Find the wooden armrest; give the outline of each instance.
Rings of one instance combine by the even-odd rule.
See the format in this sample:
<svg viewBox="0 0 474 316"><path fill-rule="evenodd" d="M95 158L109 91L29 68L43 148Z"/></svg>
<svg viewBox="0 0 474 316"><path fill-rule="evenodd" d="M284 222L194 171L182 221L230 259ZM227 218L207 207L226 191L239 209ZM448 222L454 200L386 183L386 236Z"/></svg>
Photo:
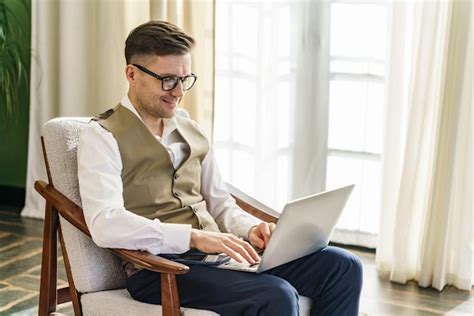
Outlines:
<svg viewBox="0 0 474 316"><path fill-rule="evenodd" d="M35 181L35 190L40 193L59 213L62 216L69 222L89 237L91 236L85 221L82 208L80 207L65 196L51 185L43 181ZM131 262L152 271L164 273L179 274L183 274L189 272L189 267L185 265L154 255L144 251L120 249L109 249L112 251L118 256L123 259Z"/></svg>
<svg viewBox="0 0 474 316"><path fill-rule="evenodd" d="M237 205L250 214L264 221L268 222L272 222L276 223L278 221L279 213L267 206L251 197L230 184L227 182L227 187L230 193L236 201Z"/></svg>
<svg viewBox="0 0 474 316"><path fill-rule="evenodd" d="M143 251L130 250L122 249L110 249L118 256L124 260L129 261L142 267L148 270L163 273L180 274L184 274L189 271L189 267L183 264L175 262L153 254Z"/></svg>

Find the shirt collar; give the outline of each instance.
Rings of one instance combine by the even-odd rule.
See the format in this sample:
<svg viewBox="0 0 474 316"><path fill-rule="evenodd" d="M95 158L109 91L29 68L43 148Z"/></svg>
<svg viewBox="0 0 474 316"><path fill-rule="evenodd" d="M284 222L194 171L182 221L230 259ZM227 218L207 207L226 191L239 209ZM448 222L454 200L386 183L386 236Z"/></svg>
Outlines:
<svg viewBox="0 0 474 316"><path fill-rule="evenodd" d="M177 118L173 117L168 119L164 118L162 119L164 125L162 137L163 138L167 137L170 134L177 129L177 124L176 119ZM128 96L128 94L126 94L123 98L121 102L121 104L133 113L143 122L142 118L141 117L135 107L131 102L131 101Z"/></svg>

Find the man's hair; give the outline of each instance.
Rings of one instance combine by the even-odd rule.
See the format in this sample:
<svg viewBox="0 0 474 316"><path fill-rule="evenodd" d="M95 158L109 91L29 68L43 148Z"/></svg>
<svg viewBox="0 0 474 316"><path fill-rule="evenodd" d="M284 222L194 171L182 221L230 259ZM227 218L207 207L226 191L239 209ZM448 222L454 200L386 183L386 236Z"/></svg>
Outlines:
<svg viewBox="0 0 474 316"><path fill-rule="evenodd" d="M132 59L139 57L159 56L170 55L183 55L189 52L194 45L194 39L185 33L177 26L164 21L154 21L152 20L137 27L130 33L125 42L125 55L126 63L128 64L132 63Z"/></svg>

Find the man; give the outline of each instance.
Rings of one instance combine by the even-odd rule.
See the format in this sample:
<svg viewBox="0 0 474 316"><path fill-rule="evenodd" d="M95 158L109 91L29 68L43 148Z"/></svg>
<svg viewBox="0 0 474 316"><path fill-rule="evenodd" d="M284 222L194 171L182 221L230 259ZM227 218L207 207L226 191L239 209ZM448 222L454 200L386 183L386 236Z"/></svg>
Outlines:
<svg viewBox="0 0 474 316"><path fill-rule="evenodd" d="M85 218L95 244L104 247L145 250L154 254L167 253L182 253L192 248L208 253L224 253L240 262L255 263L260 259L253 247L265 248L275 226L271 223L262 222L247 214L239 208L229 194L220 176L213 153L205 136L194 121L177 114L177 107L186 91L193 87L197 77L191 72L191 50L195 40L168 22L150 21L134 29L127 38L125 50L126 64L125 72L129 85L129 91L118 106L96 117L81 135L78 151L78 175ZM356 315L362 283L362 269L358 258L341 249L328 247L316 253L259 274L232 271L197 265L192 266L189 273L176 277L182 306L212 310L223 315L298 315L298 294L313 298L312 315ZM128 275L127 287L133 299L158 305L161 301L160 274L143 269L139 270L127 263L124 267Z"/></svg>

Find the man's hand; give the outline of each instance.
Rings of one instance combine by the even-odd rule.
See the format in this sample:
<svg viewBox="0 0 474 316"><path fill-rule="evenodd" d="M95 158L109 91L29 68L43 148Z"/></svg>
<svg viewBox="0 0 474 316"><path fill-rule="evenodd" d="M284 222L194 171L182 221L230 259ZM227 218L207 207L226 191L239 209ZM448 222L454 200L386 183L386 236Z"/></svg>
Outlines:
<svg viewBox="0 0 474 316"><path fill-rule="evenodd" d="M273 223L262 222L257 226L252 227L249 231L248 238L250 242L253 246L261 249L265 249L276 225Z"/></svg>
<svg viewBox="0 0 474 316"><path fill-rule="evenodd" d="M194 229L191 229L191 235L190 246L197 249L202 252L207 253L224 253L226 254L241 264L245 260L251 264L253 264L260 261L260 258L253 247L249 243L238 237L232 234L211 232Z"/></svg>

